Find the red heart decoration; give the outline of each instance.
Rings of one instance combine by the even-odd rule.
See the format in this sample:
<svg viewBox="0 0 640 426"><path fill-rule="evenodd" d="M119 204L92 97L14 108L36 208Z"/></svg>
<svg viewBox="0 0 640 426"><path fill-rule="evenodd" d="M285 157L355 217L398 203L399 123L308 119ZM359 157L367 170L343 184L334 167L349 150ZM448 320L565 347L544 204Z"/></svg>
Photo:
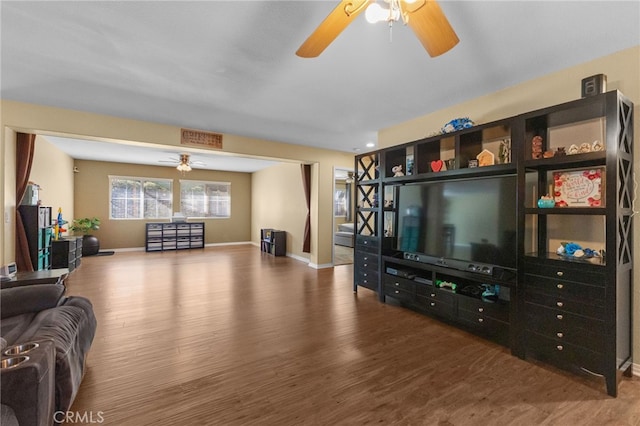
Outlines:
<svg viewBox="0 0 640 426"><path fill-rule="evenodd" d="M433 172L438 172L442 170L443 165L443 161L442 160L438 160L436 161L432 161L431 164L431 168Z"/></svg>

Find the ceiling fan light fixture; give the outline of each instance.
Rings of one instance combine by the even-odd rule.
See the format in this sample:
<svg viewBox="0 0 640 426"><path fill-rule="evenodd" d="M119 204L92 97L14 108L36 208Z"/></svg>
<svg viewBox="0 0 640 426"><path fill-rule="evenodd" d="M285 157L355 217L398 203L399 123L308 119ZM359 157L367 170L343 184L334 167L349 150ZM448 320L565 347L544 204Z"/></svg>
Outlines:
<svg viewBox="0 0 640 426"><path fill-rule="evenodd" d="M182 172L183 174L192 170L191 166L190 165L189 154L181 154L180 157L180 162L177 167L176 167L178 171Z"/></svg>
<svg viewBox="0 0 640 426"><path fill-rule="evenodd" d="M399 20L401 12L399 5L396 1L389 1L389 8L385 8L381 6L375 2L369 4L365 11L365 19L370 23L374 24L378 22L394 22Z"/></svg>

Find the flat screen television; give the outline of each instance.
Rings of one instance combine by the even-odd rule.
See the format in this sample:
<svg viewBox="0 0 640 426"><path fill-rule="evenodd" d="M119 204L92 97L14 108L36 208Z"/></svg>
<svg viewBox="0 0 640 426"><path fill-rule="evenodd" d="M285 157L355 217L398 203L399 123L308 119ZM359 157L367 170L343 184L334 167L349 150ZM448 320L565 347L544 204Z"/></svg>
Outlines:
<svg viewBox="0 0 640 426"><path fill-rule="evenodd" d="M405 253L411 253L439 259L478 263L507 268L516 269L517 189L516 175L446 181L423 182L408 184L399 187L397 197L397 230L396 249Z"/></svg>

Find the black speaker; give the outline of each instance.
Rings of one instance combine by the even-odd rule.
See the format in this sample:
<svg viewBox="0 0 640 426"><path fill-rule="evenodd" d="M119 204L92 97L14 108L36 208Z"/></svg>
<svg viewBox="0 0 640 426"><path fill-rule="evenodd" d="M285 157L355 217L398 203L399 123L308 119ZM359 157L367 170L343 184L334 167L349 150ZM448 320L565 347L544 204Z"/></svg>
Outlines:
<svg viewBox="0 0 640 426"><path fill-rule="evenodd" d="M598 74L586 78L582 80L582 98L599 94L606 92L606 75L602 74Z"/></svg>

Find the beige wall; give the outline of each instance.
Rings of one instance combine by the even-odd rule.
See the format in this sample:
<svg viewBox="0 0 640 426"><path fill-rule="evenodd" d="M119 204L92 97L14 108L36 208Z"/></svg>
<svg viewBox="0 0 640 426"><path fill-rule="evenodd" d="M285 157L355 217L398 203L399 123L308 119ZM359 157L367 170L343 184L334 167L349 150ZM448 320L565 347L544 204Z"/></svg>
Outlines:
<svg viewBox="0 0 640 426"><path fill-rule="evenodd" d="M1 110L0 121L4 139L0 160L4 163L3 177L5 189L2 196L5 209L15 216L15 199L11 185L15 185L15 131L47 135L79 137L104 141L132 141L137 143L174 146L179 147L180 131L178 127L45 106L2 100L0 106ZM223 142L224 149L216 152L223 154L234 154L260 157L270 159L285 159L303 163L312 164L312 247L309 259L312 265L327 265L331 263L332 243L333 167L351 168L353 164L353 154L346 153L225 134ZM4 262L14 260L14 230L15 224L13 220L2 228L5 251L3 255ZM261 224L251 223L252 230L258 228ZM82 214L76 210L75 215ZM215 131L217 129L201 129Z"/></svg>
<svg viewBox="0 0 640 426"><path fill-rule="evenodd" d="M29 180L41 186L39 196L42 205L52 207L53 215L57 217L58 208L62 208L63 219L71 223L74 213L74 172L73 174L74 161L71 157L53 145L43 137L37 135L35 145L35 149L33 162Z"/></svg>
<svg viewBox="0 0 640 426"><path fill-rule="evenodd" d="M251 231L253 241L260 241L260 228L270 228L287 231L286 249L287 253L302 258L309 259L309 253L302 253L303 240L307 210L302 180L301 165L292 163L283 163L252 174L252 184L251 215L253 225Z"/></svg>
<svg viewBox="0 0 640 426"><path fill-rule="evenodd" d="M101 249L145 247L145 222L162 222L168 220L109 220L109 176L122 176L173 179L173 211L179 211L180 189L180 180L195 180L231 182L231 217L227 219L194 219L189 221L203 221L205 225L205 244L231 242L243 242L250 241L251 211L251 174L230 172L201 170L195 169L183 176L173 167L150 166L121 163L76 160L75 164L79 171L75 175L75 218L88 217L97 217L101 219L101 229L92 233L100 239Z"/></svg>
<svg viewBox="0 0 640 426"><path fill-rule="evenodd" d="M383 130L379 131L379 146L386 147L422 138L436 131L452 118L468 116L478 123L484 123L541 108L577 99L581 96L581 80L586 77L601 73L607 75L607 90L619 90L635 104L634 119L634 167L635 175L640 175L640 147L638 143L640 139L640 45L575 67L567 69L435 112ZM637 366L640 355L640 266L640 224L636 221L633 234L635 258L634 279L635 287L633 304L635 313L633 324L633 340Z"/></svg>

